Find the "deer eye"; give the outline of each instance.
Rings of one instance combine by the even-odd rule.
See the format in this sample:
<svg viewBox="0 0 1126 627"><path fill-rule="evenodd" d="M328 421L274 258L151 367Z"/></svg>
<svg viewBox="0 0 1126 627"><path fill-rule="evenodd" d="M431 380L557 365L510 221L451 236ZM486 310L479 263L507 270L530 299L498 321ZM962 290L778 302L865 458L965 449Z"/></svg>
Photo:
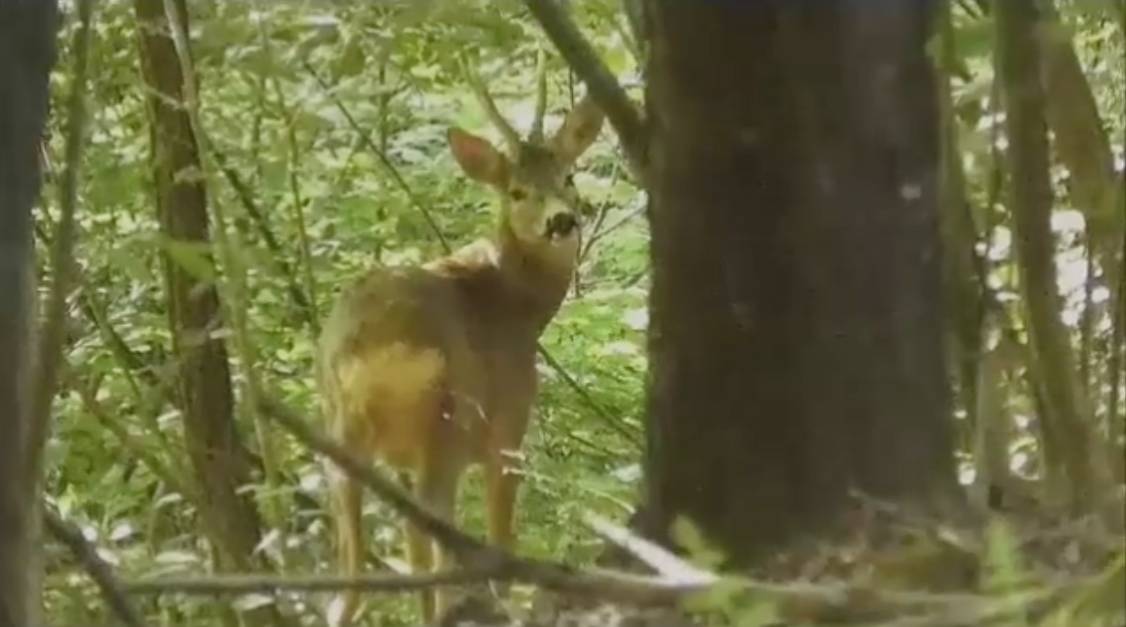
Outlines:
<svg viewBox="0 0 1126 627"><path fill-rule="evenodd" d="M512 188L509 192L511 199L518 202L523 200L527 197L527 193L523 189L517 188Z"/></svg>

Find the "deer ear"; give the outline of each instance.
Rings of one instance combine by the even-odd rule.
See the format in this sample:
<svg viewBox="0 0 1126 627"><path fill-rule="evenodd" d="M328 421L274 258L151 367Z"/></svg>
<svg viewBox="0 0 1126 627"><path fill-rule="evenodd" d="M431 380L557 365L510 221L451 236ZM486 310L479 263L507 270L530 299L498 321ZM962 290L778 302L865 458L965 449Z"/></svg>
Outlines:
<svg viewBox="0 0 1126 627"><path fill-rule="evenodd" d="M448 132L448 141L454 157L464 172L473 179L500 187L507 183L508 169L508 160L504 155L493 147L491 143L484 139L458 128L451 128Z"/></svg>
<svg viewBox="0 0 1126 627"><path fill-rule="evenodd" d="M567 116L551 141L552 146L560 159L568 164L574 162L596 139L602 127L604 116L601 110L594 102L588 93Z"/></svg>

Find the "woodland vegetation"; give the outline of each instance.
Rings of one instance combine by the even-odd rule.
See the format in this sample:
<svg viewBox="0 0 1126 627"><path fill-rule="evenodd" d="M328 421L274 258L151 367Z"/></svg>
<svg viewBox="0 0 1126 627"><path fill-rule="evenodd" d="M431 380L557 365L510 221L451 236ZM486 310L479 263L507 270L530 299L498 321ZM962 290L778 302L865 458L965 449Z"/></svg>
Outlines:
<svg viewBox="0 0 1126 627"><path fill-rule="evenodd" d="M415 591L443 582L472 593L454 612L479 624L561 624L568 611L588 624L717 625L1122 625L1126 619L1126 259L1126 1L964 0L909 3L699 3L680 0L445 0L375 3L70 0L60 3L0 2L0 294L0 538L0 625L322 625L332 593L350 585L366 592L361 625L419 625ZM587 208L572 287L539 342L539 391L523 450L513 552L485 546L484 474L474 469L463 480L455 529L404 497L386 466L355 464L325 437L314 373L318 335L338 294L374 265L420 265L491 231L495 194L465 175L450 152L450 126L502 141L471 82L479 77L508 121L524 130L535 117L538 64L543 63L549 130L588 93L609 121L572 176ZM325 468L331 458L376 495L364 501L366 576L339 578ZM402 550L404 514L456 554L463 571L413 577ZM501 602L485 582L510 584Z"/></svg>

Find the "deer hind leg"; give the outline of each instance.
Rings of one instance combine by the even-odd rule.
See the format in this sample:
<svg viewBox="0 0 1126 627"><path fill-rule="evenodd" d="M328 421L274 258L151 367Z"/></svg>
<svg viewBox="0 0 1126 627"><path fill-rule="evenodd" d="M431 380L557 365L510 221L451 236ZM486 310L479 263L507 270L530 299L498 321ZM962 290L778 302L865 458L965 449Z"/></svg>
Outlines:
<svg viewBox="0 0 1126 627"><path fill-rule="evenodd" d="M346 576L353 576L360 573L363 555L362 530L362 492L357 482L339 468L331 467L329 473L330 489L332 496L332 507L337 530L337 540L338 566ZM359 607L359 596L357 591L349 590L343 592L334 599L329 608L329 624L335 627L350 625Z"/></svg>
<svg viewBox="0 0 1126 627"><path fill-rule="evenodd" d="M424 459L416 477L415 496L419 503L431 513L453 525L455 516L455 505L458 483L463 464L454 456L443 455L441 451L433 451ZM407 523L408 552L413 572L420 573L447 570L453 566L452 556L424 532L411 523ZM421 605L424 620L428 623L443 615L450 602L448 591L440 588L436 590L426 590L421 593Z"/></svg>
<svg viewBox="0 0 1126 627"><path fill-rule="evenodd" d="M433 559L432 542L429 536L415 525L409 521L404 524L405 530L407 554L412 573L417 574L431 572ZM423 590L420 594L421 613L425 622L433 621L435 611L433 594L428 590Z"/></svg>

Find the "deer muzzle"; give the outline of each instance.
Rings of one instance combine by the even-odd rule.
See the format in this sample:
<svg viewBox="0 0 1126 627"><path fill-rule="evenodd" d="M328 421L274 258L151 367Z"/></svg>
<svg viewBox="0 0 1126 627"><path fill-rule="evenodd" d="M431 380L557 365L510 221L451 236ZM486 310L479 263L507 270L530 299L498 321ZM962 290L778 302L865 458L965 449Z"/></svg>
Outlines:
<svg viewBox="0 0 1126 627"><path fill-rule="evenodd" d="M578 227L578 221L575 215L568 211L556 213L550 216L546 223L546 234L549 239L553 240L566 238L576 231Z"/></svg>

